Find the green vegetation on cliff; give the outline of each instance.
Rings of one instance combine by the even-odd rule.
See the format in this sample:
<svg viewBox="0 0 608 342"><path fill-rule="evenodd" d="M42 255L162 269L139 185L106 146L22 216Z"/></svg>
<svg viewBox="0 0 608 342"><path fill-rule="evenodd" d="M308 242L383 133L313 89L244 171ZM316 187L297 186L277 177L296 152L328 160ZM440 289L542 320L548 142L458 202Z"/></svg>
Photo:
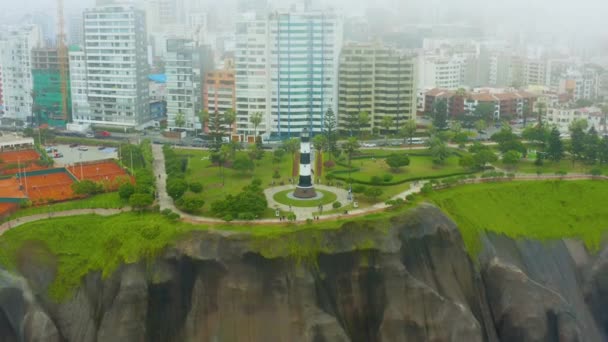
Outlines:
<svg viewBox="0 0 608 342"><path fill-rule="evenodd" d="M577 238L583 240L590 249L597 249L604 233L608 230L608 212L605 207L608 190L608 182L596 181L546 181L542 182L517 182L468 185L434 193L429 197L458 224L469 252L476 255L480 248L480 235L485 231L501 233L513 238L526 238L540 240L546 240L566 238Z"/></svg>

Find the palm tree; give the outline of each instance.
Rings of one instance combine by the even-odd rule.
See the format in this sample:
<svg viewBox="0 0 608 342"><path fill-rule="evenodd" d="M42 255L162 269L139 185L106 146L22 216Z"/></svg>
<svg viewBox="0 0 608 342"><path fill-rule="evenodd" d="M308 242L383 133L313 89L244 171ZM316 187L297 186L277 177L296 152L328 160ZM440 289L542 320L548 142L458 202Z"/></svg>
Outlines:
<svg viewBox="0 0 608 342"><path fill-rule="evenodd" d="M363 111L359 113L357 125L358 129L359 137L361 138L362 129L367 127L369 125L370 121L370 116L368 112L364 111Z"/></svg>
<svg viewBox="0 0 608 342"><path fill-rule="evenodd" d="M229 125L230 131L230 135L232 135L233 130L233 126L236 121L236 113L233 109L229 109L225 111L224 116L225 123Z"/></svg>
<svg viewBox="0 0 608 342"><path fill-rule="evenodd" d="M388 141L388 136L389 130L393 122L392 118L388 116L385 116L382 118L381 125L384 129L385 136L385 140Z"/></svg>
<svg viewBox="0 0 608 342"><path fill-rule="evenodd" d="M351 180L351 163L353 154L357 152L359 150L360 146L358 140L354 137L350 137L347 141L347 142L342 145L342 147L344 151L347 155L348 163L349 181L349 185L352 181Z"/></svg>
<svg viewBox="0 0 608 342"><path fill-rule="evenodd" d="M409 146L411 149L412 141L412 140L415 135L417 129L417 125L415 120L411 119L406 121L401 131L404 137L405 138L409 139Z"/></svg>
<svg viewBox="0 0 608 342"><path fill-rule="evenodd" d="M257 113L253 113L250 119L250 121L254 127L254 135L257 142L257 129L262 122L263 118L263 116L261 112L255 112Z"/></svg>

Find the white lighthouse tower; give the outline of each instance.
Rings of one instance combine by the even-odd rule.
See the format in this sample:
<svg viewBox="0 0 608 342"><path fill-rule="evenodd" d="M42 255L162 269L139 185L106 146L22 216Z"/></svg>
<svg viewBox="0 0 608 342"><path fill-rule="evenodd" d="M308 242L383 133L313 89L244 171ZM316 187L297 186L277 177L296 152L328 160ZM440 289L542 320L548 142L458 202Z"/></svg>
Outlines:
<svg viewBox="0 0 608 342"><path fill-rule="evenodd" d="M297 198L307 199L316 197L316 192L312 184L311 169L311 149L310 136L306 127L301 134L300 155L299 181L293 195Z"/></svg>

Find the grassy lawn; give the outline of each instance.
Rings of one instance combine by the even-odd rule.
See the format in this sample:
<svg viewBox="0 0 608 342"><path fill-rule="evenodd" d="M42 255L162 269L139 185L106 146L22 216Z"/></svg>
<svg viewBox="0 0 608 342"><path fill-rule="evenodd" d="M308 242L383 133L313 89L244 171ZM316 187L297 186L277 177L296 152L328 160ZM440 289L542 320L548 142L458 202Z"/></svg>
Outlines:
<svg viewBox="0 0 608 342"><path fill-rule="evenodd" d="M28 255L27 261L34 262L36 260L46 267L56 270L56 277L49 290L51 297L59 301L66 299L81 282L82 278L91 271L100 271L107 277L123 263L132 263L156 257L164 248L193 231L202 231L212 228L219 230L242 233L251 233L253 248L269 258L279 255L311 255L328 246L318 246L323 231L339 229L347 222L357 222L356 227L349 223L349 229L361 228L368 232L371 228L386 231L390 225L390 218L404 213L393 212L381 213L354 219L345 219L319 223L305 223L299 224L289 223L272 225L222 224L213 227L170 221L162 215L153 213L139 214L131 212L107 217L88 215L55 218L29 223L10 230L0 237L0 264L11 270L16 270L23 255ZM293 232L309 231L305 236L293 237Z"/></svg>
<svg viewBox="0 0 608 342"><path fill-rule="evenodd" d="M262 188L270 187L273 181L278 185L282 182L288 184L292 166L291 156L286 155L280 164L273 165L272 160L272 153L266 152L262 160L256 162L256 166L253 172L245 174L229 168L224 168L224 186L222 183L219 167L213 165L209 159L210 151L186 150L175 149L175 153L188 157L188 168L186 172L186 180L189 182L199 182L203 184L203 196L205 200L205 204L202 215L205 215L212 202L223 199L228 194L237 194L255 178L259 178L262 182ZM278 170L281 177L280 179L272 179L274 170ZM245 152L236 152L240 153L245 154Z"/></svg>
<svg viewBox="0 0 608 342"><path fill-rule="evenodd" d="M608 165L598 166L600 165L589 165L579 161L573 165L571 160L567 159L562 160L559 162L545 161L541 167L535 166L533 158L532 160L528 159L519 163L516 169L517 172L526 173L531 173L536 174L537 170L542 170L542 173L549 174L554 174L559 171L563 170L569 173L581 173L588 174L593 168L597 168L601 169L603 174L608 174ZM504 164L498 163L498 167L504 167Z"/></svg>
<svg viewBox="0 0 608 342"><path fill-rule="evenodd" d="M459 164L459 157L454 155L448 158L445 164L439 166L434 164L430 156L410 154L410 165L402 168L397 172L392 172L390 168L386 163L384 158L375 158L353 159L351 164L353 168L359 168L359 171L350 173L353 180L358 181L369 182L372 176L378 176L383 177L386 173L393 176L391 182L395 182L422 177L434 177L446 175L450 175L455 173L466 172ZM337 166L331 171L343 171L348 169L347 167ZM348 177L348 173L341 173L339 176ZM383 151L384 155L388 151Z"/></svg>
<svg viewBox="0 0 608 342"><path fill-rule="evenodd" d="M293 199L288 197L288 194L293 192L295 190L291 189L277 193L273 196L274 200L285 205L291 205L295 207L317 207L320 205L324 205L332 203L336 201L337 195L332 192L323 190L315 189L317 193L322 193L323 195L322 199L312 200L299 200Z"/></svg>
<svg viewBox="0 0 608 342"><path fill-rule="evenodd" d="M51 204L50 205L38 206L21 209L4 221L6 221L27 216L39 214L77 209L89 209L93 208L108 209L120 209L128 204L121 200L117 192L113 192L111 193L106 193L93 196L83 199Z"/></svg>
<svg viewBox="0 0 608 342"><path fill-rule="evenodd" d="M480 234L484 231L502 233L513 238L528 238L542 240L569 238L581 238L590 249L597 249L605 231L608 230L608 212L605 208L605 197L608 192L608 182L596 181L548 181L544 182L516 182L491 184L468 185L437 192L430 195L430 199L440 207L459 225L467 248L473 255L480 250Z"/></svg>

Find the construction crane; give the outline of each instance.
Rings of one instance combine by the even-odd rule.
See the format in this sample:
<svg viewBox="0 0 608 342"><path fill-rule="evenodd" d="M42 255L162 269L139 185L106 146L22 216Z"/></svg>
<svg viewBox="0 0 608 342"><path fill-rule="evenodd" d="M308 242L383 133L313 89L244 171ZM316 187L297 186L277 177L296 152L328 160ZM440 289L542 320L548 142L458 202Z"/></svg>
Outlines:
<svg viewBox="0 0 608 342"><path fill-rule="evenodd" d="M66 44L66 39L64 19L64 0L57 0L57 23L58 27L57 34L57 49L58 61L60 76L61 98L61 119L67 124L69 119L68 104L68 52Z"/></svg>

